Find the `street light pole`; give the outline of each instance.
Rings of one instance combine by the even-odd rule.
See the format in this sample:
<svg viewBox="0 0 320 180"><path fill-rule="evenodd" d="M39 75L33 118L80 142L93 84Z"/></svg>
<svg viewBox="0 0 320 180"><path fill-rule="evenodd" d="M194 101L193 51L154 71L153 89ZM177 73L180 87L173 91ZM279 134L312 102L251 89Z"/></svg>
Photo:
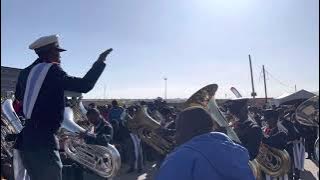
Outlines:
<svg viewBox="0 0 320 180"><path fill-rule="evenodd" d="M164 96L165 100L167 100L167 78L165 77L164 79L165 83L165 87Z"/></svg>

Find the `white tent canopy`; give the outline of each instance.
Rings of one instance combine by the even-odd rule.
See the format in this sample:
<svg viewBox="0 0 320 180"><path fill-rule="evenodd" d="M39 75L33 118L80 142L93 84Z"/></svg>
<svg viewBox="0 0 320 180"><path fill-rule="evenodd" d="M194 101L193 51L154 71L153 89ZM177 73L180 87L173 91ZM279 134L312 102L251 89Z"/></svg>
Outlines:
<svg viewBox="0 0 320 180"><path fill-rule="evenodd" d="M315 96L315 94L308 91L301 89L303 90L298 91L294 93L286 93L276 98L274 98L273 103L274 105L279 106L279 105L284 103L287 102L295 100L306 99L308 99L314 96Z"/></svg>

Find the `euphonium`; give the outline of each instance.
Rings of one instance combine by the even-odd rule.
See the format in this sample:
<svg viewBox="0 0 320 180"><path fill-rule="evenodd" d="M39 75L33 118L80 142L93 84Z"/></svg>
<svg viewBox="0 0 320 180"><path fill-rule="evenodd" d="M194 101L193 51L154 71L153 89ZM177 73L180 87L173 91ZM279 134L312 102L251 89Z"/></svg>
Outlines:
<svg viewBox="0 0 320 180"><path fill-rule="evenodd" d="M74 118L73 109L69 107L65 107L65 117L62 123L62 128L65 128L72 133L63 134L68 137L64 144L64 149L68 157L81 165L87 169L91 170L91 171L100 176L105 178L114 177L120 168L121 164L121 160L120 155L116 148L112 145L109 144L107 147L98 145L93 145L84 143L83 139L80 139L77 134L86 130L74 122Z"/></svg>

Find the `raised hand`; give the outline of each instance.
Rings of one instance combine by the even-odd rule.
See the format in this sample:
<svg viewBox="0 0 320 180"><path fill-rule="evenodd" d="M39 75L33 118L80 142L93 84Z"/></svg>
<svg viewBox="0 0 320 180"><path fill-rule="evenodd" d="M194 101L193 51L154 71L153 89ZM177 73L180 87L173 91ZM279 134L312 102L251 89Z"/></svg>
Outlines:
<svg viewBox="0 0 320 180"><path fill-rule="evenodd" d="M111 48L107 50L100 54L100 55L97 61L100 61L104 62L105 61L107 56L110 54L113 49Z"/></svg>

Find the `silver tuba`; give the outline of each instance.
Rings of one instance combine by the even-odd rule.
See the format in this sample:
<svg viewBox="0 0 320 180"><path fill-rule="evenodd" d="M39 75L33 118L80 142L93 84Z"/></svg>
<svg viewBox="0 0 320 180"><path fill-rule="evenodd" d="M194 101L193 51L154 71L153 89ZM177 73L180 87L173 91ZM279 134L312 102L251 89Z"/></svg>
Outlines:
<svg viewBox="0 0 320 180"><path fill-rule="evenodd" d="M5 137L9 134L16 134L20 133L23 127L21 122L14 109L12 104L13 102L12 98L7 98L9 99L3 99L3 101L1 105L1 120L3 124L1 126L1 150L5 152L6 156L9 156L11 159L13 156L13 143L15 142L6 142Z"/></svg>
<svg viewBox="0 0 320 180"><path fill-rule="evenodd" d="M161 127L160 123L151 116L148 112L147 106L145 105L138 110L136 114L132 117L128 114L126 114L127 126L130 131L140 137L142 141L149 145L159 153L164 155L170 153L173 149L175 144L174 143L174 139L171 137L164 137L155 130L159 129Z"/></svg>
<svg viewBox="0 0 320 180"><path fill-rule="evenodd" d="M66 107L65 110L64 119L62 123L62 128L68 130L69 132L62 135L67 136L67 140L64 143L64 149L68 157L74 161L78 163L83 167L87 169L102 177L107 178L115 176L119 170L121 166L121 160L120 155L118 151L114 146L109 144L107 147L103 146L97 145L86 144L83 139L80 139L76 134L87 131L74 122L74 118L73 109L77 107L69 108L71 107Z"/></svg>
<svg viewBox="0 0 320 180"><path fill-rule="evenodd" d="M304 125L306 126L317 127L318 129L318 137L314 145L315 149L315 153L314 151L316 161L319 162L319 96L315 96L305 101L298 106L295 112L296 118L296 119L299 123Z"/></svg>

